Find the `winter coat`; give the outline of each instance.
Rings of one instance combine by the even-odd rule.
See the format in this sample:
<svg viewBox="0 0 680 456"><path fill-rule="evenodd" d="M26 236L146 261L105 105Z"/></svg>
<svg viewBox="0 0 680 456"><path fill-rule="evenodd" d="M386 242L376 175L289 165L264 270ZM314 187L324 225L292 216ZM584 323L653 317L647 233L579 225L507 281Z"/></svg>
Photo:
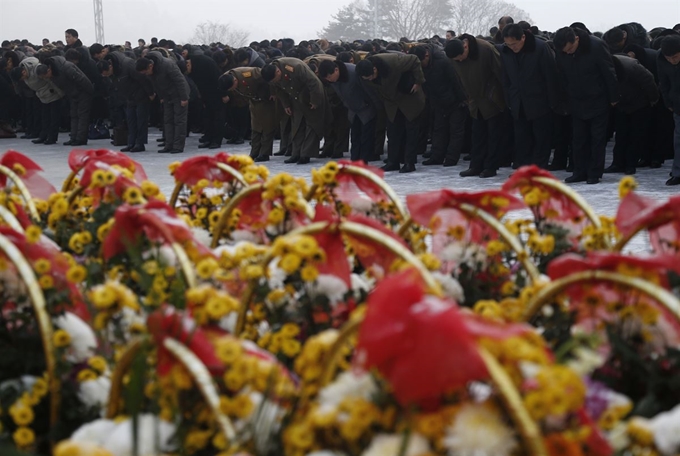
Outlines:
<svg viewBox="0 0 680 456"><path fill-rule="evenodd" d="M29 88L35 92L39 100L44 104L48 104L58 100L64 97L64 92L60 89L50 80L44 80L37 76L36 71L37 66L40 64L38 59L33 57L28 57L21 61L20 66L27 71L27 77L24 82Z"/></svg>
<svg viewBox="0 0 680 456"><path fill-rule="evenodd" d="M251 48L247 48L248 51L250 55L249 61L247 66L250 67L256 67L260 68L264 67L265 63L265 61L258 52L257 52Z"/></svg>
<svg viewBox="0 0 680 456"><path fill-rule="evenodd" d="M674 114L680 115L680 64L673 65L667 61L663 54L659 53L657 61L659 80L659 84L665 105L673 110Z"/></svg>
<svg viewBox="0 0 680 456"><path fill-rule="evenodd" d="M153 73L150 77L156 92L161 99L165 101L184 101L189 100L189 85L179 68L176 61L167 58L158 52L153 51L148 53L146 58L152 61L154 65L153 69Z"/></svg>
<svg viewBox="0 0 680 456"><path fill-rule="evenodd" d="M140 73L135 70L136 61L126 56L121 52L116 51L107 55L107 59L111 61L116 79L116 85L121 95L126 99L127 103L133 105L150 102L150 98L154 93L153 85L150 80Z"/></svg>
<svg viewBox="0 0 680 456"><path fill-rule="evenodd" d="M77 41L72 45L68 45L64 47L63 52L64 53L70 49L76 49L81 55L81 61L92 60L89 50L86 46L84 46L81 40L77 38Z"/></svg>
<svg viewBox="0 0 680 456"><path fill-rule="evenodd" d="M618 87L612 58L605 43L600 39L579 29L574 29L579 39L579 44L575 53L570 55L559 51L556 56L558 71L562 85L566 89L569 102L570 114L579 119L591 119L608 111L610 103L617 102L619 98Z"/></svg>
<svg viewBox="0 0 680 456"><path fill-rule="evenodd" d="M94 91L93 85L83 72L74 64L65 60L62 56L49 57L46 62L52 70L52 80L56 86L62 90L68 98L78 99L84 94L92 96Z"/></svg>
<svg viewBox="0 0 680 456"><path fill-rule="evenodd" d="M505 99L503 94L501 62L499 52L493 44L481 39L477 39L470 35L465 34L460 38L467 39L469 52L467 57L463 62L453 61L468 97L470 115L476 119L480 114L485 119L490 119L505 110Z"/></svg>
<svg viewBox="0 0 680 456"><path fill-rule="evenodd" d="M635 59L622 55L612 55L617 76L620 98L615 108L627 114L631 114L643 108L648 107L656 103L659 99L659 91L652 74L642 65Z"/></svg>
<svg viewBox="0 0 680 456"><path fill-rule="evenodd" d="M277 123L275 109L275 102L270 100L271 94L270 85L262 78L260 68L254 67L240 67L229 71L228 74L231 74L238 82L236 89L229 93L231 98L231 94L235 93L249 101L251 118L251 127L253 131L268 133L275 130Z"/></svg>
<svg viewBox="0 0 680 456"><path fill-rule="evenodd" d="M560 104L558 75L554 54L548 45L543 41L537 40L531 32L524 31L525 42L523 47L518 54L504 44L501 54L503 77L503 86L506 102L514 118L518 119L521 108L527 119L534 120L551 112L551 108L557 111Z"/></svg>
<svg viewBox="0 0 680 456"><path fill-rule="evenodd" d="M326 97L322 83L310 68L302 61L296 58L284 57L271 62L281 70L281 77L277 83L270 83L276 95L280 100L283 107L302 110L303 116L294 116L294 121L291 130L292 137L294 137L304 118L308 126L312 128L318 136L323 136L326 112ZM313 111L310 107L310 103L317 107Z"/></svg>
<svg viewBox="0 0 680 456"><path fill-rule="evenodd" d="M348 117L351 123L354 121L355 116L359 116L362 124L366 124L376 117L376 110L375 105L380 101L376 98L371 96L370 92L367 91L361 81L361 79L356 73L356 66L348 63L337 62L338 65L344 65L347 71L347 79L338 81L330 84L344 105L348 110Z"/></svg>
<svg viewBox="0 0 680 456"><path fill-rule="evenodd" d="M191 64L191 72L188 76L193 80L197 87L201 97L206 102L216 102L221 97L218 85L218 79L222 74L216 62L210 57L203 55L192 55L190 60Z"/></svg>
<svg viewBox="0 0 680 456"><path fill-rule="evenodd" d="M467 96L452 61L446 56L444 52L428 44L428 50L430 57L428 64L423 70L425 81L423 88L425 94L428 98L432 106L439 108L445 108L459 105L467 100Z"/></svg>
<svg viewBox="0 0 680 456"><path fill-rule="evenodd" d="M413 84L423 85L425 79L419 59L414 55L409 55L401 53L378 54L365 58L373 62L379 73L378 77L371 81L362 80L364 86L376 91L379 97L383 102L389 121L393 122L399 109L407 120L411 121L417 118L422 112L425 106L425 96L422 89L410 94ZM381 68L387 68L387 74L380 74Z"/></svg>

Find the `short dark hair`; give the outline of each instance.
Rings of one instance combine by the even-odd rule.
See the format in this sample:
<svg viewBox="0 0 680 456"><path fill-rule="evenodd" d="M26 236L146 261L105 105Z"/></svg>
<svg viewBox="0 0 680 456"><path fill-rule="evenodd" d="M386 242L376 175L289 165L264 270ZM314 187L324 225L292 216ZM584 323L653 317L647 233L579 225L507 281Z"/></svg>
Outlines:
<svg viewBox="0 0 680 456"><path fill-rule="evenodd" d="M100 74L104 72L104 71L108 71L111 67L111 63L107 60L101 60L96 63L97 69Z"/></svg>
<svg viewBox="0 0 680 456"><path fill-rule="evenodd" d="M65 52L64 57L67 61L76 62L80 62L81 58L81 55L79 51L73 48L70 49Z"/></svg>
<svg viewBox="0 0 680 456"><path fill-rule="evenodd" d="M680 53L680 35L669 35L662 39L660 48L663 55L669 57Z"/></svg>
<svg viewBox="0 0 680 456"><path fill-rule="evenodd" d="M519 21L517 24L524 30L528 30L531 28L531 24L529 22L525 21Z"/></svg>
<svg viewBox="0 0 680 456"><path fill-rule="evenodd" d="M42 64L41 64L37 66L35 71L37 76L42 76L46 75L49 69L48 65Z"/></svg>
<svg viewBox="0 0 680 456"><path fill-rule="evenodd" d="M504 38L513 38L516 40L521 40L524 35L524 29L518 24L510 24L503 29L502 36Z"/></svg>
<svg viewBox="0 0 680 456"><path fill-rule="evenodd" d="M409 54L416 55L420 61L423 61L426 57L428 53L428 50L426 46L421 45L413 47L409 50Z"/></svg>
<svg viewBox="0 0 680 456"><path fill-rule="evenodd" d="M499 29L497 26L494 26L489 29L489 32L491 36L495 36L498 33Z"/></svg>
<svg viewBox="0 0 680 456"><path fill-rule="evenodd" d="M267 64L261 69L261 73L262 79L266 82L270 82L275 78L276 74L276 66L272 64Z"/></svg>
<svg viewBox="0 0 680 456"><path fill-rule="evenodd" d="M318 70L318 77L323 80L328 76L333 73L338 66L336 62L332 60L323 60L319 63Z"/></svg>
<svg viewBox="0 0 680 456"><path fill-rule="evenodd" d="M364 59L356 64L356 74L361 77L368 77L373 75L375 66L372 61L368 59Z"/></svg>
<svg viewBox="0 0 680 456"><path fill-rule="evenodd" d="M79 36L78 32L74 29L67 29L65 32L65 34L68 34L74 37L78 38Z"/></svg>
<svg viewBox="0 0 680 456"><path fill-rule="evenodd" d="M214 53L213 53L212 57L215 62L220 66L228 62L228 57L226 53L222 51L218 51Z"/></svg>
<svg viewBox="0 0 680 456"><path fill-rule="evenodd" d="M140 42L144 45L146 44L145 40L143 38L139 38L141 39L138 39L138 43Z"/></svg>
<svg viewBox="0 0 680 456"><path fill-rule="evenodd" d="M20 66L16 66L11 70L10 75L11 79L15 82L19 82L23 76L24 67Z"/></svg>
<svg viewBox="0 0 680 456"><path fill-rule="evenodd" d="M573 29L573 28L577 28L585 31L589 34L591 34L590 30L588 29L584 23L580 22L573 22L569 27Z"/></svg>
<svg viewBox="0 0 680 456"><path fill-rule="evenodd" d="M452 36L456 36L455 31L451 30L447 30L446 33L452 35Z"/></svg>
<svg viewBox="0 0 680 456"><path fill-rule="evenodd" d="M233 85L235 78L232 74L230 74L226 73L226 74L221 75L219 79L218 80L218 86L221 90L226 91L230 89Z"/></svg>
<svg viewBox="0 0 680 456"><path fill-rule="evenodd" d="M569 27L564 27L556 31L553 41L556 50L561 52L567 44L575 42L576 38L576 34L573 28Z"/></svg>
<svg viewBox="0 0 680 456"><path fill-rule="evenodd" d="M104 46L103 45L98 43L93 43L89 48L90 55L94 57L95 55L100 53L104 50Z"/></svg>
<svg viewBox="0 0 680 456"><path fill-rule="evenodd" d="M150 65L154 64L153 63L150 59L144 58L140 58L136 63L135 67L136 71L140 72L148 69Z"/></svg>
<svg viewBox="0 0 680 456"><path fill-rule="evenodd" d="M512 17L508 16L502 16L498 21L499 25L502 21L503 22L507 25L508 24L512 24L514 23L514 19Z"/></svg>
<svg viewBox="0 0 680 456"><path fill-rule="evenodd" d="M250 56L250 54L247 49L243 48L240 48L234 52L234 58L235 62L240 62L244 60L249 60Z"/></svg>
<svg viewBox="0 0 680 456"><path fill-rule="evenodd" d="M346 63L350 63L351 60L353 60L353 55L351 52L347 51L342 51L344 52L341 52L337 55L336 60Z"/></svg>
<svg viewBox="0 0 680 456"><path fill-rule="evenodd" d="M448 42L445 47L445 52L448 58L454 58L459 56L464 53L464 45L462 40L458 39L453 39Z"/></svg>
<svg viewBox="0 0 680 456"><path fill-rule="evenodd" d="M624 30L619 27L614 27L607 31L603 36L604 39L608 46L614 50L618 50L618 45L624 38Z"/></svg>

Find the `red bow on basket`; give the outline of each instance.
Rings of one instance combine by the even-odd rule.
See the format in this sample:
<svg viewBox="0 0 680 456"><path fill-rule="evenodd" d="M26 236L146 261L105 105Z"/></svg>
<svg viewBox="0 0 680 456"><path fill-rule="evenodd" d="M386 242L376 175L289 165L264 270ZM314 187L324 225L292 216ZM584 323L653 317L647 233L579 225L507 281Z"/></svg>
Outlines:
<svg viewBox="0 0 680 456"><path fill-rule="evenodd" d="M497 324L483 320L475 315L463 313L454 302L426 295L424 285L415 271L409 270L383 280L369 297L366 317L360 328L357 357L363 368L375 368L390 384L398 401L405 406L413 404L428 408L438 405L443 394L465 386L472 381L488 379L488 371L479 353L476 339L481 337L501 339L526 332L525 326Z"/></svg>
<svg viewBox="0 0 680 456"><path fill-rule="evenodd" d="M670 253L677 256L680 251L680 196L671 197L665 202L659 203L655 200L644 197L631 191L621 202L616 217L616 225L621 235L625 238L644 228L649 231L650 241L655 253Z"/></svg>
<svg viewBox="0 0 680 456"><path fill-rule="evenodd" d="M32 197L47 200L51 194L56 192L56 189L39 173L44 170L36 163L24 155L16 151L8 150L0 159L0 165L4 166L15 172L26 186ZM4 174L0 174L0 187L5 187L7 184L7 178Z"/></svg>
<svg viewBox="0 0 680 456"><path fill-rule="evenodd" d="M216 164L221 163L230 166L229 161L230 155L224 152L220 152L213 156L196 156L183 161L179 167L173 173L175 180L189 186L195 185L202 179L206 179L210 182L218 181L219 182L227 182L234 179L232 175L218 168Z"/></svg>
<svg viewBox="0 0 680 456"><path fill-rule="evenodd" d="M362 161L338 160L339 169L335 179L337 183L336 194L341 201L350 203L354 198L361 198L362 193L374 202L385 201L389 198L384 192L380 186L376 184L371 180L363 176L343 171L346 166L351 166L361 168L374 174L379 178L383 179L384 173L381 169L368 165Z"/></svg>
<svg viewBox="0 0 680 456"><path fill-rule="evenodd" d="M115 222L103 244L103 253L106 260L124 251L130 246L134 246L145 237L153 242L176 243L191 242L194 247L198 249L200 256L213 255L210 250L194 239L193 232L182 219L178 218L173 209L162 201L155 200L142 205L132 206L125 204L117 209L114 216Z"/></svg>
<svg viewBox="0 0 680 456"><path fill-rule="evenodd" d="M72 171L77 173L84 168L88 161L92 160L102 162L112 166L117 165L134 172L135 182L140 183L148 178L141 164L133 160L129 157L122 153L110 150L103 149L93 150L81 150L73 149L69 155L68 164ZM85 183L81 178L81 186L87 187L90 183Z"/></svg>

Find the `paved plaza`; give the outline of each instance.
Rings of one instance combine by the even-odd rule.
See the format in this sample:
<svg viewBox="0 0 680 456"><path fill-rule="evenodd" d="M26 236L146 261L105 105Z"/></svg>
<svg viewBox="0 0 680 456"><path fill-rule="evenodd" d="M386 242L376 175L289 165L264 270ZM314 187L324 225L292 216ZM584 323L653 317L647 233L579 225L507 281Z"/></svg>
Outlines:
<svg viewBox="0 0 680 456"><path fill-rule="evenodd" d="M513 170L506 168L501 169L496 177L484 179L476 177L461 178L458 173L467 168L469 162L462 162L457 166L448 168L417 165L416 173L402 174L395 172L386 173L386 180L400 196L446 187L456 190L475 191L500 187ZM156 139L160 137L160 132L156 129L151 129L146 152L129 154L144 167L150 179L157 183L165 194L169 196L174 186L174 181L168 170L168 166L171 162L184 160L192 156L217 153L217 150L198 149L198 135L193 134L187 139L185 153L173 155L157 153ZM38 163L45 171L45 175L58 190L70 171L68 167L67 158L72 147L60 145L69 138L67 134L61 133L58 145L45 146L32 144L30 140L14 139L0 139L0 154L10 149L22 152ZM573 188L585 197L598 214L614 215L619 204L618 193L618 183L622 175L616 174L606 174L599 185L574 184ZM680 187L670 187L664 186L670 172L671 162L667 161L661 169L639 169L636 178L639 184L638 192L661 201L677 193ZM327 159L313 159L309 165L288 165L283 163L285 157L273 157L269 162L264 163L272 173L287 172L294 175L310 178L311 168L323 166ZM249 154L249 146L247 142L240 146L225 145L219 150L234 154ZM87 148L111 148L117 151L121 148L111 146L110 140L90 140ZM631 245L632 250L639 251L645 248L646 240L638 237ZM555 172L556 177L563 179L571 173ZM612 142L608 148L607 165L611 163L611 154ZM278 150L278 144L275 144L274 150ZM377 166L383 163L372 162Z"/></svg>

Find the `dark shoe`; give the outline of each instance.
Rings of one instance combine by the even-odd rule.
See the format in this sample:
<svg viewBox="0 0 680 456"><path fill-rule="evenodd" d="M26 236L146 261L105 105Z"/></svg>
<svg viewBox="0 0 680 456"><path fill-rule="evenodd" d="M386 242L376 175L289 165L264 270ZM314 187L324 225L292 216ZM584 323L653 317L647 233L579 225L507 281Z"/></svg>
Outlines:
<svg viewBox="0 0 680 456"><path fill-rule="evenodd" d="M69 140L65 142L64 141L63 145L68 146L74 145L74 141L73 140Z"/></svg>
<svg viewBox="0 0 680 456"><path fill-rule="evenodd" d="M563 181L566 183L575 183L584 182L587 180L586 177L573 175L568 177Z"/></svg>
<svg viewBox="0 0 680 456"><path fill-rule="evenodd" d="M53 145L57 143L57 141L55 140L47 140L42 144L47 145Z"/></svg>
<svg viewBox="0 0 680 456"><path fill-rule="evenodd" d="M463 160L466 161L471 161L471 154L466 154L463 156Z"/></svg>
<svg viewBox="0 0 680 456"><path fill-rule="evenodd" d="M637 165L637 167L642 167L640 168L648 167L651 165L650 161L646 159L639 159Z"/></svg>
<svg viewBox="0 0 680 456"><path fill-rule="evenodd" d="M260 155L253 160L256 162L265 162L270 160L270 157L266 155Z"/></svg>
<svg viewBox="0 0 680 456"><path fill-rule="evenodd" d="M203 143L210 142L210 139L205 136L203 136L199 138L199 143Z"/></svg>
<svg viewBox="0 0 680 456"><path fill-rule="evenodd" d="M170 153L171 151L171 149L162 149L158 150L158 153Z"/></svg>
<svg viewBox="0 0 680 456"><path fill-rule="evenodd" d="M673 186L680 185L680 177L671 177L670 179L666 181L666 185L669 186Z"/></svg>
<svg viewBox="0 0 680 456"><path fill-rule="evenodd" d="M162 143L160 142L165 142L165 138L158 138L157 137L156 142Z"/></svg>
<svg viewBox="0 0 680 456"><path fill-rule="evenodd" d="M387 164L383 166L380 168L384 171L395 171L400 170L400 168L398 164Z"/></svg>
<svg viewBox="0 0 680 456"><path fill-rule="evenodd" d="M423 161L422 163L424 166L435 165L441 165L444 163L443 160L433 158L429 158L429 159Z"/></svg>
<svg viewBox="0 0 680 456"><path fill-rule="evenodd" d="M608 174L615 173L621 173L624 171L623 168L617 165L616 165L613 164L608 167L604 169L604 173Z"/></svg>
<svg viewBox="0 0 680 456"><path fill-rule="evenodd" d="M215 143L211 143L208 148L211 149L219 149L221 146L221 144Z"/></svg>
<svg viewBox="0 0 680 456"><path fill-rule="evenodd" d="M72 141L71 145L74 146L82 146L87 145L87 141Z"/></svg>
<svg viewBox="0 0 680 456"><path fill-rule="evenodd" d="M303 165L311 163L310 162L310 158L308 157L301 157L297 160L297 164L299 165Z"/></svg>
<svg viewBox="0 0 680 456"><path fill-rule="evenodd" d="M457 159L450 159L448 158L444 160L443 166L446 167L450 167L455 166L458 164L459 160Z"/></svg>
<svg viewBox="0 0 680 456"><path fill-rule="evenodd" d="M35 134L26 134L19 137L22 139L35 139L39 137L39 135Z"/></svg>
<svg viewBox="0 0 680 456"><path fill-rule="evenodd" d="M171 154L176 154L183 153L183 150L173 149L167 152Z"/></svg>
<svg viewBox="0 0 680 456"><path fill-rule="evenodd" d="M650 166L650 168L655 169L661 168L662 166L662 162L658 161L651 161Z"/></svg>
<svg viewBox="0 0 680 456"><path fill-rule="evenodd" d="M231 139L227 141L227 144L233 145L237 145L244 144L245 141L242 139Z"/></svg>
<svg viewBox="0 0 680 456"><path fill-rule="evenodd" d="M126 147L121 149L120 151L123 152L128 152L135 146L128 146Z"/></svg>
<svg viewBox="0 0 680 456"><path fill-rule="evenodd" d="M143 152L145 151L145 147L142 145L138 146L135 146L130 149L129 152L134 153L139 152Z"/></svg>
<svg viewBox="0 0 680 456"><path fill-rule="evenodd" d="M286 152L286 150L282 150L280 151L279 151L273 154L273 156L285 156Z"/></svg>
<svg viewBox="0 0 680 456"><path fill-rule="evenodd" d="M635 175L636 173L636 168L632 167L630 168L628 168L624 169L624 174L627 175Z"/></svg>
<svg viewBox="0 0 680 456"><path fill-rule="evenodd" d="M479 175L483 172L481 171L472 169L468 169L459 173L460 176L462 177L481 176Z"/></svg>
<svg viewBox="0 0 680 456"><path fill-rule="evenodd" d="M405 164L399 171L399 173L410 173L416 171L416 168L414 164Z"/></svg>
<svg viewBox="0 0 680 456"><path fill-rule="evenodd" d="M432 157L432 152L428 152L430 151L423 153L423 158L428 159Z"/></svg>
<svg viewBox="0 0 680 456"><path fill-rule="evenodd" d="M288 164L299 163L297 162L301 159L300 158L299 156L292 157L291 155L291 157L285 160L284 159L284 163Z"/></svg>
<svg viewBox="0 0 680 456"><path fill-rule="evenodd" d="M479 175L480 178L484 178L495 177L497 174L496 170L490 169L484 169Z"/></svg>
<svg viewBox="0 0 680 456"><path fill-rule="evenodd" d="M370 162L375 161L379 161L381 160L381 156L379 155L373 155L367 160Z"/></svg>
<svg viewBox="0 0 680 456"><path fill-rule="evenodd" d="M594 184L598 184L600 183L600 179L598 178L587 178L586 183L586 184L590 184L590 185Z"/></svg>
<svg viewBox="0 0 680 456"><path fill-rule="evenodd" d="M38 138L31 141L34 144L41 144L45 143L46 139L42 138Z"/></svg>
<svg viewBox="0 0 680 456"><path fill-rule="evenodd" d="M335 159L340 159L344 158L344 153L334 153L336 154L332 154L330 158Z"/></svg>
<svg viewBox="0 0 680 456"><path fill-rule="evenodd" d="M199 144L198 148L201 149L209 148L210 144L211 143L202 143L200 144Z"/></svg>

